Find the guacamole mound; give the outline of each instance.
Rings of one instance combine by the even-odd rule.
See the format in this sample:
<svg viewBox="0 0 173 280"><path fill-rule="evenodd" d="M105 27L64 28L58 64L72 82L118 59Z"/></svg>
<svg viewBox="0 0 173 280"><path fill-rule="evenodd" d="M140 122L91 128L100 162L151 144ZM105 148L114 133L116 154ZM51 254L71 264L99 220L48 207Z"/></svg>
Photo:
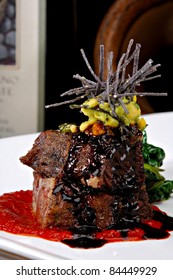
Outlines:
<svg viewBox="0 0 173 280"><path fill-rule="evenodd" d="M120 122L127 126L136 124L140 130L144 130L146 126L146 122L145 121L141 116L141 111L139 106L136 102L136 96L134 96L132 101L127 100L129 99L124 98L123 101L125 106L126 106L128 112L129 113L125 112L124 108L120 105L116 107L115 112L117 116L117 119L111 115L111 109L108 103L107 102L101 103L100 104L96 98L92 98L86 101L81 105L85 106L81 108L81 112L86 116L88 117L88 120L82 123L81 124L79 129L83 132L84 131L91 125L99 121L103 123L106 126L114 127L118 127L120 124Z"/></svg>

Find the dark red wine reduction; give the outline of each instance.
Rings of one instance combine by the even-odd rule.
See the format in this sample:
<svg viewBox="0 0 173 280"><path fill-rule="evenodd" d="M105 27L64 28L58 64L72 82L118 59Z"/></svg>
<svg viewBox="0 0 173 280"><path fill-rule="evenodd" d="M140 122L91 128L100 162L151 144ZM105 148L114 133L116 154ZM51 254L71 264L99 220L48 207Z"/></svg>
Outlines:
<svg viewBox="0 0 173 280"><path fill-rule="evenodd" d="M115 242L134 241L140 241L150 239L161 239L168 238L170 235L169 231L173 231L173 218L163 212L157 207L153 205L153 210L154 216L152 220L145 220L141 223L136 222L131 224L128 222L123 224L123 225L119 230L116 226L102 231L96 230L91 227L83 226L81 228L69 230L63 230L56 227L46 228L41 228L34 215L32 212L32 190L22 191L23 190L11 193L6 193L0 197L0 230L14 234L18 234L33 237L38 237L57 242L62 242L67 245L74 248L97 248L102 246L107 243Z"/></svg>

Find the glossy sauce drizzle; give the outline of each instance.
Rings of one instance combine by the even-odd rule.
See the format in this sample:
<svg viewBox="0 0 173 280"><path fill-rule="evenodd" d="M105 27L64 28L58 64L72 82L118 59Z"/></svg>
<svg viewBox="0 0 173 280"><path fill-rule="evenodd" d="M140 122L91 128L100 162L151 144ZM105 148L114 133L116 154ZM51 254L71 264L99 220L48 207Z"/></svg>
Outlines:
<svg viewBox="0 0 173 280"><path fill-rule="evenodd" d="M151 220L146 220L142 223L137 223L130 228L124 229L123 230L111 229L102 231L92 232L94 233L89 232L85 234L76 233L69 230L63 230L55 227L47 228L41 228L32 212L32 191L28 190L29 191L19 191L11 193L6 193L0 197L0 230L15 234L25 235L27 236L38 237L57 242L60 241L72 247L91 248L96 248L101 246L107 243L113 242L128 241L137 241L149 239L161 239L169 237L170 235L169 231L173 231L173 218L169 216L161 211L157 207L153 206L154 218Z"/></svg>

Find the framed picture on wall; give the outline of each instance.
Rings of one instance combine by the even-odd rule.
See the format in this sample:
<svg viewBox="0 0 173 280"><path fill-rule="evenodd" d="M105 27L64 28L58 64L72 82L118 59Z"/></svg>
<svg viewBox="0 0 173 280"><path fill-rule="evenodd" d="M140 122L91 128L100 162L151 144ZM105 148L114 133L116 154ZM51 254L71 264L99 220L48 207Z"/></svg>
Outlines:
<svg viewBox="0 0 173 280"><path fill-rule="evenodd" d="M45 36L46 14L46 0L32 0L28 1L24 0L0 0L0 137L6 137L15 135L33 133L41 130L44 125L44 82L45 60Z"/></svg>

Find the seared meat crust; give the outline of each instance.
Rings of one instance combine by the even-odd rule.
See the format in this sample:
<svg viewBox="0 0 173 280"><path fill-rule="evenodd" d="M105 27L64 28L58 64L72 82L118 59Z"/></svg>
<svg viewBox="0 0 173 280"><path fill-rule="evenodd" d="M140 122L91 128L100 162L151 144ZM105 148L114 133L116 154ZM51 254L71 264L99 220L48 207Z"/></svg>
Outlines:
<svg viewBox="0 0 173 280"><path fill-rule="evenodd" d="M72 135L70 134L60 133L59 131L49 130L48 131L42 132L36 139L32 148L26 155L20 158L21 162L29 166L44 177L55 177L59 176L62 172L66 163L69 153L71 142Z"/></svg>
<svg viewBox="0 0 173 280"><path fill-rule="evenodd" d="M57 226L63 228L75 228L88 227L98 229L104 229L113 227L118 228L133 222L139 222L143 219L152 218L152 212L145 186L144 163L142 153L142 133L138 130L136 126L126 128L122 131L118 128L108 134L98 136L88 135L81 133L77 134L63 133L51 130L41 133L36 140L32 148L25 156L21 157L21 161L34 169L33 198L33 209L40 223L43 227L50 226Z"/></svg>

